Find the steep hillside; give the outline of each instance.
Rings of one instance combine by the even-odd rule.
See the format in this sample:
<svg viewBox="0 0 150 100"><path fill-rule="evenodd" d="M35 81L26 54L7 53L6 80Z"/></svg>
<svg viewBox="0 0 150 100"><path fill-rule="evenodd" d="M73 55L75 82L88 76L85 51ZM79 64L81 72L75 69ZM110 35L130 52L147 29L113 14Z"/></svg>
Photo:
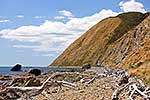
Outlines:
<svg viewBox="0 0 150 100"><path fill-rule="evenodd" d="M134 65L140 61L143 61L150 58L149 56L148 49L145 52L145 47L147 48L149 40L150 30L150 24L149 26L150 21L150 17L148 13L144 14L136 12L130 12L128 13L124 13L117 16L104 19L94 26L68 47L51 65L54 66L78 66L82 65L86 63L89 63L95 66L98 61L101 65L112 66L117 66L117 67L121 66L125 66L126 68L132 65ZM146 57L143 57L143 53L144 51L144 56Z"/></svg>
<svg viewBox="0 0 150 100"><path fill-rule="evenodd" d="M132 29L125 34L119 39L110 45L107 49L105 53L101 59L100 60L100 61L102 64L103 65L118 67L123 67L128 69L129 67L137 65L140 62L144 62L146 60L150 59L150 46L148 45L150 42L150 18L149 14L145 14L144 19L142 22Z"/></svg>

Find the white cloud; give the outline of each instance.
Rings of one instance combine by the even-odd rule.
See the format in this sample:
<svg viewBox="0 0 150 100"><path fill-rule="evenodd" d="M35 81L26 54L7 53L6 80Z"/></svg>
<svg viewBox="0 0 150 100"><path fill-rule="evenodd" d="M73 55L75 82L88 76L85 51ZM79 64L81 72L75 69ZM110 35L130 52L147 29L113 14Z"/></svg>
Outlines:
<svg viewBox="0 0 150 100"><path fill-rule="evenodd" d="M0 23L6 23L10 22L10 20L4 19L0 19Z"/></svg>
<svg viewBox="0 0 150 100"><path fill-rule="evenodd" d="M66 10L59 11L59 16L56 16L55 19L63 19L67 17L68 19L67 21L63 22L60 20L53 21L49 20L46 20L45 22L38 26L33 25L23 26L19 27L15 29L6 29L0 30L0 38L2 38L14 41L18 41L20 42L19 46L18 44L13 46L13 47L18 48L24 48L31 49L38 52L62 51L70 44L76 39L79 37L86 31L91 27L103 19L111 16L115 16L119 14L121 12L113 12L112 10L108 9L109 10L104 9L99 12L89 16L87 16L80 18L75 17L70 11L66 11ZM135 1L136 0L127 0L119 3L119 5L124 12L133 11L147 12L144 9L143 4L140 3ZM32 42L33 44L36 43L36 45L27 45L23 44L26 42ZM35 16L35 18L44 18L44 16ZM0 22L9 22L9 20L0 20ZM38 46L37 44L38 42Z"/></svg>
<svg viewBox="0 0 150 100"><path fill-rule="evenodd" d="M15 17L20 18L24 18L24 16L22 15L18 15Z"/></svg>
<svg viewBox="0 0 150 100"><path fill-rule="evenodd" d="M63 16L57 16L53 18L55 19L58 20L56 19L60 20L66 18Z"/></svg>
<svg viewBox="0 0 150 100"><path fill-rule="evenodd" d="M44 16L36 16L33 18L40 19L47 18Z"/></svg>
<svg viewBox="0 0 150 100"><path fill-rule="evenodd" d="M37 52L50 52L50 51L58 51L61 50L59 48L55 48L50 46L50 43L48 42L47 43L44 42L44 43L41 43L41 45L13 45L13 47L15 47L15 48L27 48L27 49L33 49L34 51L37 51ZM62 49L61 49L62 50Z"/></svg>
<svg viewBox="0 0 150 100"><path fill-rule="evenodd" d="M125 12L135 11L145 13L146 11L144 8L143 4L139 2L137 2L134 0L127 0L125 1L121 1L119 4L120 8Z"/></svg>
<svg viewBox="0 0 150 100"><path fill-rule="evenodd" d="M59 13L61 16L68 17L74 17L74 14L73 16L72 12L66 10L63 10L59 11Z"/></svg>
<svg viewBox="0 0 150 100"><path fill-rule="evenodd" d="M42 24L38 26L30 25L26 26L22 26L15 29L5 29L0 31L0 38L1 38L18 41L21 42L21 45L15 45L12 47L19 48L26 48L31 49L35 51L42 52L56 51L60 51L64 50L67 46L80 36L91 27L97 23L101 20L107 17L114 16L115 16L119 13L113 12L112 10L108 10L104 9L99 12L93 15L80 18L72 18L68 21L65 23L64 23L60 21L54 21L48 20L46 21ZM35 42L40 44L38 45L24 45L24 42ZM72 15L67 14L70 16Z"/></svg>
<svg viewBox="0 0 150 100"><path fill-rule="evenodd" d="M104 9L99 12L91 16L87 16L82 18L73 18L68 22L67 23L68 27L72 30L79 30L83 31L87 30L94 25L103 19L111 16L115 16L119 14L115 12L111 11L113 10L108 10Z"/></svg>

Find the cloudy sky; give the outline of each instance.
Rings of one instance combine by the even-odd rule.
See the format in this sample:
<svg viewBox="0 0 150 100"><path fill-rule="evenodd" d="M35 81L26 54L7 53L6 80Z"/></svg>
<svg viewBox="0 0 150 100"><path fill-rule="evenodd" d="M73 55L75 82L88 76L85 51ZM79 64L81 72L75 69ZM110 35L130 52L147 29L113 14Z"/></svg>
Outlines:
<svg viewBox="0 0 150 100"><path fill-rule="evenodd" d="M144 13L150 10L150 0L93 0L0 0L0 65L13 65L16 63L20 63L24 65L47 65L51 63L58 55L62 53L65 48L86 31L95 24L106 17L115 16L122 12L137 11Z"/></svg>

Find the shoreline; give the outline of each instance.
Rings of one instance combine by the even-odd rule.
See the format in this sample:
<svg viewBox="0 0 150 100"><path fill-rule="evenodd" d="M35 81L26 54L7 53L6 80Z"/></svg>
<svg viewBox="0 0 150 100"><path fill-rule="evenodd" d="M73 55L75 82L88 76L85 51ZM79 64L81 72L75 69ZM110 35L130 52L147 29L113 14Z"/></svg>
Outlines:
<svg viewBox="0 0 150 100"><path fill-rule="evenodd" d="M4 100L7 99L11 98L16 99L27 100L28 97L38 100L43 100L47 99L56 100L112 100L112 98L115 92L118 88L121 88L128 84L134 80L134 83L139 84L136 86L142 86L140 85L144 83L138 83L138 79L128 76L127 72L125 70L117 69L113 69L105 67L93 67L90 69L84 70L79 72L75 71L58 71L50 70L46 72L45 72L38 76L34 76L30 74L26 73L20 74L16 74L16 76L21 76L19 77L3 77L4 79L2 80L8 80L8 82L0 83L0 99ZM123 90L116 96L120 99L117 100L125 100L130 96L126 94L123 97L122 95L129 91ZM134 96L139 97L139 95L135 94L134 95ZM30 91L30 95L26 95L26 93L28 94ZM146 86L142 87L146 89ZM36 88L34 89L32 91L32 88ZM43 90L41 92L40 88L41 89ZM25 95L22 95L22 93L25 94ZM140 100L138 99L133 99L136 100ZM28 89L27 91L24 89ZM21 93L20 95L20 91L22 91ZM36 93L36 95L32 94ZM13 92L9 92L12 91L13 89ZM46 86L44 85L47 84ZM4 89L7 88L6 90ZM12 95L7 95L10 94Z"/></svg>

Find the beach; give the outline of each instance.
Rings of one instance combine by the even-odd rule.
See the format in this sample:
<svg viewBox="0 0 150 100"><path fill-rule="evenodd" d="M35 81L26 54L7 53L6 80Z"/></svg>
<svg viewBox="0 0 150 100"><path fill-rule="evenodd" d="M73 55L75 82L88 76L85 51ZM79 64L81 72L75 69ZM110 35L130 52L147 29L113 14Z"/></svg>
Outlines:
<svg viewBox="0 0 150 100"><path fill-rule="evenodd" d="M0 76L0 80L4 82L0 82L0 100L29 100L33 99L38 100L114 100L111 98L114 98L113 95L118 88L123 88L127 83L128 85L129 81L125 81L129 78L128 74L126 77L126 71L119 69L112 69L105 67L92 67L94 68L83 70L64 70L58 71L50 70L46 72L42 72L42 74L37 76L34 76L26 72L27 73L16 74L15 76L17 77L12 77L8 75L2 75ZM128 91L129 91L127 86L127 88L120 91L118 95L118 100L125 100L130 97L129 96ZM135 100L145 100L141 98L143 97L137 96L135 95L137 95L135 92L134 96ZM142 85L138 83L136 79L135 78L135 83L140 86Z"/></svg>

